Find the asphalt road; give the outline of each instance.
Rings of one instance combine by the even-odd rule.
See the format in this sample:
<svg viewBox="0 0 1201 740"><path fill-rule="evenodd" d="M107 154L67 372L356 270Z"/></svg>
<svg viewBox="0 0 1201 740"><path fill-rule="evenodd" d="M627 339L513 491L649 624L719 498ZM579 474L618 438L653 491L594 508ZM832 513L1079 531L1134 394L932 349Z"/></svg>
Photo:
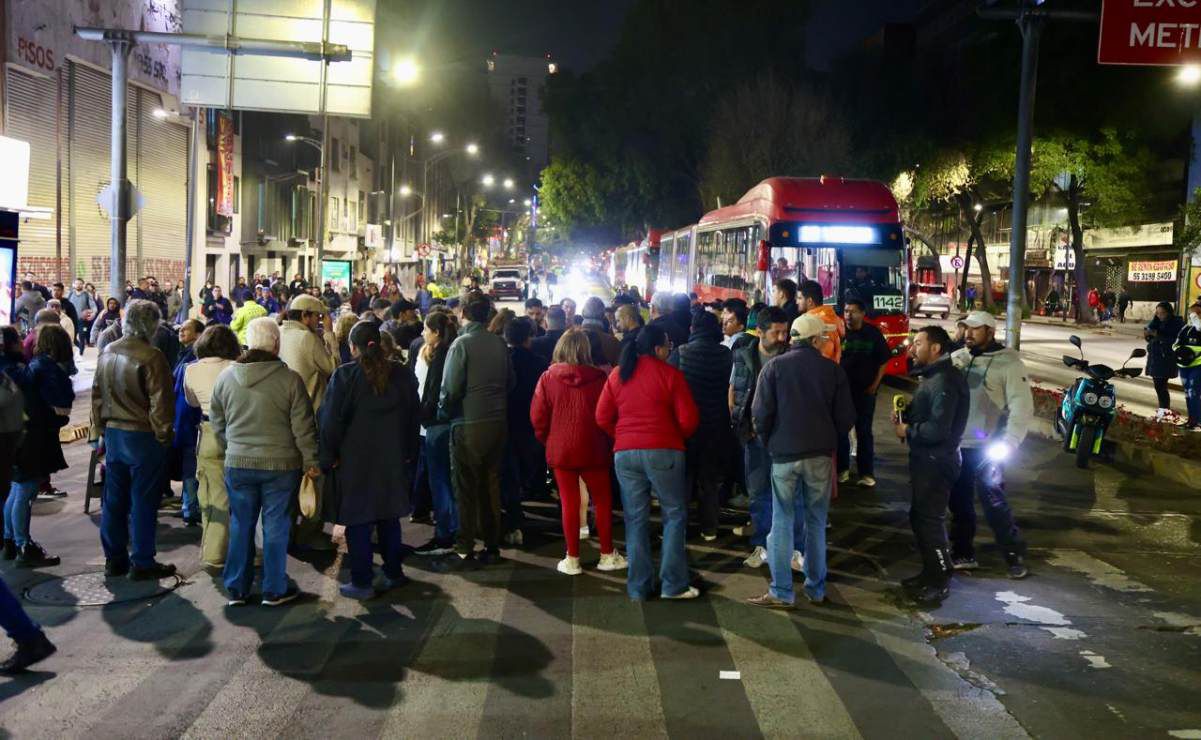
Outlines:
<svg viewBox="0 0 1201 740"><path fill-rule="evenodd" d="M20 738L303 737L913 737L1196 737L1201 728L1201 505L1193 491L1105 465L1079 472L1052 444L1028 441L1012 469L1011 499L1032 546L1030 579L1008 581L986 527L979 536L982 570L955 579L951 598L937 611L923 612L905 604L895 583L918 568L907 523L903 450L887 438L882 399L877 489L843 488L832 512L830 605L780 612L755 609L742 601L765 590L768 571L743 568L746 543L729 532L732 515L715 543L690 542L690 560L707 593L695 602L629 602L621 575L596 572L596 541L583 545L584 575L569 579L553 569L563 552L556 508L532 503L526 549L505 549L506 563L465 577L434 574L416 557L405 564L413 583L394 594L361 604L337 597L337 584L348 578L340 555L315 561L289 560L289 571L310 596L284 609L231 608L197 564L198 530L185 528L164 509L158 530L162 557L180 567L186 581L169 595L98 607L26 604L61 650L25 677L0 680L0 735ZM67 499L34 503L33 536L64 558L62 566L33 573L0 562L0 573L16 590L65 595L61 577L101 570L97 512L81 514L86 445L67 446L71 468L54 481L72 493ZM423 543L431 530L405 522L405 541Z"/></svg>

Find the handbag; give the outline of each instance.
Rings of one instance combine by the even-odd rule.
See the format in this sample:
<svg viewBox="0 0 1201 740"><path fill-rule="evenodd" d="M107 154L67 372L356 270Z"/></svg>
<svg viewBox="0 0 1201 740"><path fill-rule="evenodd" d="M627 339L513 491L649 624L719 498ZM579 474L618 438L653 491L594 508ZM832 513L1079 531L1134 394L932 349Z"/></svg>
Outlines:
<svg viewBox="0 0 1201 740"><path fill-rule="evenodd" d="M314 518L318 510L319 496L316 479L305 475L302 479L299 491L299 509L302 516L306 519L310 519Z"/></svg>

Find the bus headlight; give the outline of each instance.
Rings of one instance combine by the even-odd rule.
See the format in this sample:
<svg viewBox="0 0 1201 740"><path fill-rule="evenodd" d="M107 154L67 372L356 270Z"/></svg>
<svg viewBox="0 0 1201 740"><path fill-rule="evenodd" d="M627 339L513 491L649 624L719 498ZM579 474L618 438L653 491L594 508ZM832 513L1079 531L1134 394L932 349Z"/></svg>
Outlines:
<svg viewBox="0 0 1201 740"><path fill-rule="evenodd" d="M986 449L986 456L988 460L994 463L1000 463L1005 461L1011 454L1011 447L1005 442L995 442Z"/></svg>

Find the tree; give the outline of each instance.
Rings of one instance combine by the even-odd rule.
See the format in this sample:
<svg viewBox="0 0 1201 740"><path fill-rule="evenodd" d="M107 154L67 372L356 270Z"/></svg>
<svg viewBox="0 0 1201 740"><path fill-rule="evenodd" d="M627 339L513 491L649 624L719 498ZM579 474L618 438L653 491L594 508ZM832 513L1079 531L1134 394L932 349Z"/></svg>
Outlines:
<svg viewBox="0 0 1201 740"><path fill-rule="evenodd" d="M928 207L937 201L954 205L969 229L966 260L970 261L974 249L981 276L983 300L986 311L994 307L992 291L993 285L982 228L984 213L983 207L987 200L998 195L1003 189L1004 179L999 177L1003 160L999 143L976 147L947 147L936 153L934 157L914 172L912 189L914 202L917 207ZM965 295L969 270L965 268L961 293Z"/></svg>
<svg viewBox="0 0 1201 740"><path fill-rule="evenodd" d="M1097 320L1089 309L1087 297L1089 290L1083 250L1083 235L1086 228L1109 227L1142 223L1152 208L1154 185L1152 177L1157 161L1148 148L1129 135L1122 135L1112 128L1106 128L1092 136L1063 132L1035 139L1031 176L1032 188L1062 197L1066 205L1071 244L1075 262L1074 278L1077 303L1077 323L1091 323Z"/></svg>
<svg viewBox="0 0 1201 740"><path fill-rule="evenodd" d="M776 175L814 176L822 173L845 173L851 161L849 136L845 122L828 97L783 81L770 73L738 86L718 104L710 128L707 154L701 173L699 191L704 208L716 207L718 200L725 204L731 203L764 178Z"/></svg>

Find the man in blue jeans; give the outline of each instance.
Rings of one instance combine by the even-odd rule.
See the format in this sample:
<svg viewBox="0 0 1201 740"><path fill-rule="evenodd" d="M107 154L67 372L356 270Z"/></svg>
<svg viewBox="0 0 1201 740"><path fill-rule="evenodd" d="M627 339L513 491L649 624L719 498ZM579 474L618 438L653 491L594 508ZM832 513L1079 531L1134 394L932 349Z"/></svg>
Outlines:
<svg viewBox="0 0 1201 740"><path fill-rule="evenodd" d="M159 308L148 300L132 300L126 306L121 338L109 344L98 360L92 396L91 432L93 444L104 434L106 473L101 522L101 539L106 559L105 576L115 577L128 574L132 580L156 580L174 575L175 565L156 562L156 527L159 502L166 483L168 451L172 438L174 404L172 374L166 357L150 343L160 324Z"/></svg>
<svg viewBox="0 0 1201 740"><path fill-rule="evenodd" d="M273 319L262 317L252 320L246 330L248 350L216 379L210 405L210 424L225 455L225 477L230 507L230 544L223 575L230 606L246 605L254 578L254 533L261 514L263 539L262 605L275 607L289 602L301 595L298 587L286 575L287 550L291 526L291 503L301 481L301 471L314 480L319 474L317 436L312 405L303 379L279 359L280 329Z"/></svg>
<svg viewBox="0 0 1201 740"><path fill-rule="evenodd" d="M752 406L753 426L772 459L772 528L767 540L768 561L772 577L768 593L747 600L753 605L774 608L791 608L795 600L791 564L798 506L804 518L805 597L814 604L825 601L826 561L826 525L834 474L834 456L840 436L845 436L855 423L855 411L844 369L821 355L819 346L828 340L824 321L807 313L793 321L790 332L791 350L770 360L760 373Z"/></svg>
<svg viewBox="0 0 1201 740"><path fill-rule="evenodd" d="M0 674L11 675L22 672L30 666L52 655L57 650L38 625L31 620L5 582L0 579L0 625L16 645L16 650L9 658L0 663Z"/></svg>
<svg viewBox="0 0 1201 740"><path fill-rule="evenodd" d="M750 411L759 374L766 363L787 349L790 325L783 310L778 307L766 307L757 314L758 335L734 350L728 398L733 430L743 444L745 480L750 502L750 543L753 549L744 562L747 567L759 568L767 561L766 538L772 522L771 459L761 440L753 430ZM794 539L798 542L803 541L803 517L797 515ZM800 571L803 567L803 559L799 551L794 551L792 562L793 570ZM735 527L735 535L743 535L746 527Z"/></svg>

